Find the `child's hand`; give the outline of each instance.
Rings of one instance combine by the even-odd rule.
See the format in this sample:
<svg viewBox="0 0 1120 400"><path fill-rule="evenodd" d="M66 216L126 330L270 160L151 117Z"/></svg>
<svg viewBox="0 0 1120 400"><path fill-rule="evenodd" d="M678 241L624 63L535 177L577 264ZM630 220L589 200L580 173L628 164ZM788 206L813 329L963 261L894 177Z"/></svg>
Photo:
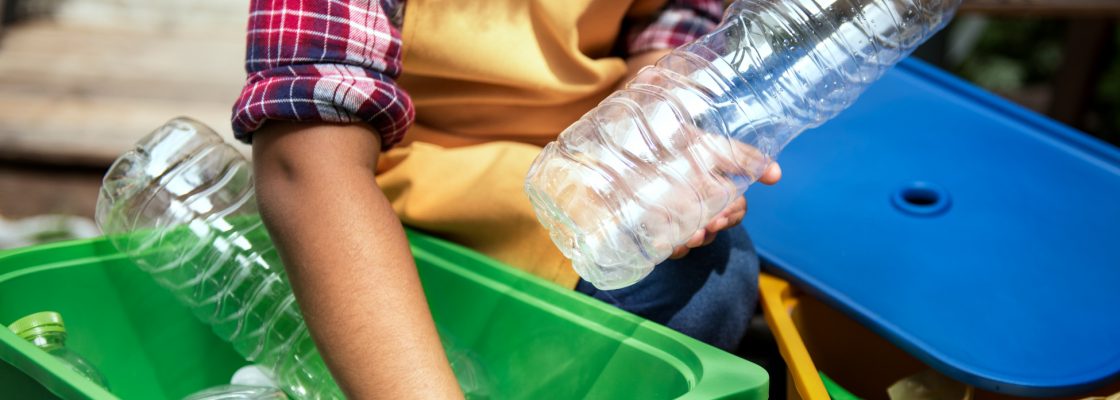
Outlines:
<svg viewBox="0 0 1120 400"><path fill-rule="evenodd" d="M682 258L688 254L691 249L703 246L711 243L720 231L739 225L744 217L747 210L746 198L741 195L718 214L704 228L699 230L683 245L676 248L669 258L674 259ZM772 185L778 182L782 174L779 166L776 162L771 164L761 176L758 181L764 184Z"/></svg>
<svg viewBox="0 0 1120 400"><path fill-rule="evenodd" d="M675 248L669 259L678 259L687 255L691 249L703 246L711 243L720 231L737 226L745 216L747 205L744 197L740 195L703 228L694 233L692 237L683 245ZM751 146L743 143L734 143L733 158L738 165L716 165L717 168L733 175L746 171L757 171L754 167L761 162L768 162L769 158ZM634 55L627 59L628 72L615 89L622 89L626 83L635 77L642 68L653 64L671 50L653 50L645 53ZM776 162L770 164L757 181L770 186L776 183L781 179L781 169Z"/></svg>

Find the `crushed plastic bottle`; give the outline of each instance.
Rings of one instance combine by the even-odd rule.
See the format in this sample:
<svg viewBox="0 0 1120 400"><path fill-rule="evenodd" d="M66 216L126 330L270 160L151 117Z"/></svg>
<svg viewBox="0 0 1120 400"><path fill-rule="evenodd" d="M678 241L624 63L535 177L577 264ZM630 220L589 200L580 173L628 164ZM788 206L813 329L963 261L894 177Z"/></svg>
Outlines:
<svg viewBox="0 0 1120 400"><path fill-rule="evenodd" d="M107 390L109 389L108 383L100 372L89 361L66 346L67 333L63 319L59 313L51 311L45 311L28 315L15 321L9 325L9 330L15 334L70 365L73 369L86 378Z"/></svg>
<svg viewBox="0 0 1120 400"><path fill-rule="evenodd" d="M950 20L960 0L738 0L727 11L721 24L712 32L677 49L642 71L623 89L611 95L547 146L532 164L524 187L542 224L581 277L603 290L624 287L639 281L757 180L779 153L797 134L823 123L850 105L864 89Z"/></svg>

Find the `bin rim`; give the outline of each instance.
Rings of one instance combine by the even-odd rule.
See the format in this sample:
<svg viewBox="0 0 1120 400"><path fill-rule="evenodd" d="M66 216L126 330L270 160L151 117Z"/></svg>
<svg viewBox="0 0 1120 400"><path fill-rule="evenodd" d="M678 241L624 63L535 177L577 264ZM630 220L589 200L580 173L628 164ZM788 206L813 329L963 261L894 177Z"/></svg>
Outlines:
<svg viewBox="0 0 1120 400"><path fill-rule="evenodd" d="M513 277L518 289L543 290L584 307L590 307L617 324L619 318L628 324L633 332L621 332L607 324L591 321L624 337L620 340L651 350L651 354L677 367L688 383L688 390L680 399L751 398L752 392L765 398L769 383L768 373L759 366L665 327L557 285L520 270L507 266L464 247L406 228L410 246L417 257L426 256L444 257L432 252L448 252L454 256L497 266L477 275L489 280L508 281L497 277ZM83 263L127 260L127 255L118 253L107 236L101 236L20 248L0 252L0 283L26 274L50 269L71 267ZM114 399L112 394L67 368L63 363L4 329L0 334L0 359L19 369L57 395L69 399ZM72 259L52 259L51 254L74 254ZM660 348L657 343L672 343L672 348Z"/></svg>

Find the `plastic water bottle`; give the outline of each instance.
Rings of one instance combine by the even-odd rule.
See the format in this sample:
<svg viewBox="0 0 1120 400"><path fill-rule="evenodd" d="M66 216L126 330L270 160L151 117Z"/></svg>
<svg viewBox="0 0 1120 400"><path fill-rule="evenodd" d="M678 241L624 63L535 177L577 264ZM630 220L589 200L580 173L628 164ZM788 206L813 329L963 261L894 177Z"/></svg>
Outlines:
<svg viewBox="0 0 1120 400"><path fill-rule="evenodd" d="M64 322L60 314L52 311L45 311L28 315L15 321L9 325L9 330L38 347L62 360L71 366L77 372L103 388L108 389L108 384L101 373L86 359L65 346L67 334Z"/></svg>
<svg viewBox="0 0 1120 400"><path fill-rule="evenodd" d="M254 195L250 162L203 124L186 118L176 118L139 141L136 148L120 156L105 175L97 204L96 221L116 246L159 283L168 288L220 337L230 342L241 355L272 373L286 394L296 399L344 398L311 339L288 282L281 260L260 218ZM479 367L458 348L448 348L448 354L466 395L487 393L487 387L474 378Z"/></svg>
<svg viewBox="0 0 1120 400"><path fill-rule="evenodd" d="M248 360L268 367L288 394L297 399L343 398L310 337L289 285L280 259L259 216L254 195L250 162L206 126L186 118L176 118L140 140L135 148L119 157L104 176L95 218L102 231L110 235L113 244L162 285L168 288L220 337L232 343L234 349Z"/></svg>
<svg viewBox="0 0 1120 400"><path fill-rule="evenodd" d="M850 105L865 88L949 21L960 0L738 0L726 12L722 23L712 32L677 49L640 72L624 89L612 94L543 149L527 175L525 189L542 224L581 276L602 290L624 287L639 281L757 180L786 144L806 129L818 126Z"/></svg>

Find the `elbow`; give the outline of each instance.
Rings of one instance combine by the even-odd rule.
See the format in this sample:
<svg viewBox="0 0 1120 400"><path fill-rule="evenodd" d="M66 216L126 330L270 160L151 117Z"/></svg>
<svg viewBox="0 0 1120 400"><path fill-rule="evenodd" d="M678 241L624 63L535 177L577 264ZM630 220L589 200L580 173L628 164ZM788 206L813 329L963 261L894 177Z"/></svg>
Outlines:
<svg viewBox="0 0 1120 400"><path fill-rule="evenodd" d="M253 134L253 157L254 183L262 213L267 213L270 204L298 202L305 198L326 195L351 187L363 181L372 183L380 149L380 137L366 125L345 125L314 123L282 122L272 121Z"/></svg>

